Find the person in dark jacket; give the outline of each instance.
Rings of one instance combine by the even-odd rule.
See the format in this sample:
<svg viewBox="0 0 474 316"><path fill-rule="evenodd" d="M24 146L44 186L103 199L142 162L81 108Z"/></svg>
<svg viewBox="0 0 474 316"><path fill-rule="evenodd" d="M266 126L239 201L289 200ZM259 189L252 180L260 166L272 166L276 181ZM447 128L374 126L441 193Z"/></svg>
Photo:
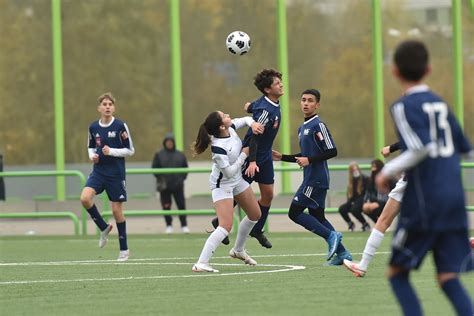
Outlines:
<svg viewBox="0 0 474 316"><path fill-rule="evenodd" d="M362 209L363 199L366 192L367 187L368 177L363 174L360 169L357 163L351 162L349 165L347 193L347 201L339 207L339 212L348 225L348 229L351 231L354 231L355 225L349 216L350 212L362 225L362 232L370 229L369 225L362 214Z"/></svg>
<svg viewBox="0 0 474 316"><path fill-rule="evenodd" d="M185 210L184 182L187 177L187 173L180 173L178 174L155 174L157 185L157 192L159 192L161 202L163 210L170 210L172 203L172 195L179 210ZM163 141L163 148L155 153L152 164L152 168L187 168L188 166L187 160L184 154L180 151L176 149L174 137L172 133L167 133ZM189 233L190 231L187 225L187 220L186 215L180 215L181 228L184 233ZM166 233L169 234L173 232L172 221L172 216L165 216L166 228Z"/></svg>

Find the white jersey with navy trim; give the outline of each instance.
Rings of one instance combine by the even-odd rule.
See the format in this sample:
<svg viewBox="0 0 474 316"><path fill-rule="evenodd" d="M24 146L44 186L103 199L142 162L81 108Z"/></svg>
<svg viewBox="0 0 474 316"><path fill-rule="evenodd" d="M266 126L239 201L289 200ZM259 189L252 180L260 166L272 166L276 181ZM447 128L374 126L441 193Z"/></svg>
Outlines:
<svg viewBox="0 0 474 316"><path fill-rule="evenodd" d="M250 117L237 118L232 120L232 125L229 129L229 136L224 138L214 137L211 138L211 148L213 165L209 180L211 189L222 187L234 187L242 178L242 173L241 168L247 156L247 155L241 152L242 146L242 142L239 136L236 132L237 129L246 126L250 127L254 120Z"/></svg>

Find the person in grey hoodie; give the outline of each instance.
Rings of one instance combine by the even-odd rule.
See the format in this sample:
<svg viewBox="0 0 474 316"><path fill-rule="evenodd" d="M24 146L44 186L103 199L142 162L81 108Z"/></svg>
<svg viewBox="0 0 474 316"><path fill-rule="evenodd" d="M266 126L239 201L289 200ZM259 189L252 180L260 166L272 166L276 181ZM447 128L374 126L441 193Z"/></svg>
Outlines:
<svg viewBox="0 0 474 316"><path fill-rule="evenodd" d="M157 185L157 190L159 193L163 210L170 210L172 203L172 195L179 210L185 210L184 182L187 177L187 173L180 173L178 174L155 174ZM155 153L152 164L152 168L184 168L188 167L187 159L183 153L176 149L175 140L172 133L167 133L163 141L163 148ZM187 220L186 215L180 215L181 228L183 233L189 233L190 231L187 225ZM172 221L172 216L167 215L165 216L166 228L166 233L169 234L173 232Z"/></svg>

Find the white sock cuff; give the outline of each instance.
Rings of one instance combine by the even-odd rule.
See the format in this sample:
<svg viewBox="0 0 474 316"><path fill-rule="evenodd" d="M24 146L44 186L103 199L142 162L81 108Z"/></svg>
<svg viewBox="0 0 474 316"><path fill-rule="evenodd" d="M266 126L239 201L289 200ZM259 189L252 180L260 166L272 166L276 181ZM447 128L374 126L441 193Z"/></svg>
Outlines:
<svg viewBox="0 0 474 316"><path fill-rule="evenodd" d="M243 222L248 222L252 224L255 224L259 221L257 220L258 221L253 221L251 220L246 216L241 220L241 224Z"/></svg>
<svg viewBox="0 0 474 316"><path fill-rule="evenodd" d="M381 232L375 228L373 228L371 234L375 235L373 236L381 237L383 238L384 237L384 233Z"/></svg>
<svg viewBox="0 0 474 316"><path fill-rule="evenodd" d="M226 236L230 235L229 234L229 232L224 228L220 226L219 226L215 229L218 231L222 233Z"/></svg>

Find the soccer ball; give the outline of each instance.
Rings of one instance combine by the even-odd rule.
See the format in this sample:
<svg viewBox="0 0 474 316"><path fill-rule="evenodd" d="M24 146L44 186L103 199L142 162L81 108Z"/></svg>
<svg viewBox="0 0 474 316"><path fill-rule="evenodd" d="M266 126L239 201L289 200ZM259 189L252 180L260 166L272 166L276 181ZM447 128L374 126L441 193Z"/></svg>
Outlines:
<svg viewBox="0 0 474 316"><path fill-rule="evenodd" d="M226 41L226 45L229 52L233 54L241 55L245 54L250 50L251 46L251 41L249 35L244 32L240 31L234 31L227 36Z"/></svg>

